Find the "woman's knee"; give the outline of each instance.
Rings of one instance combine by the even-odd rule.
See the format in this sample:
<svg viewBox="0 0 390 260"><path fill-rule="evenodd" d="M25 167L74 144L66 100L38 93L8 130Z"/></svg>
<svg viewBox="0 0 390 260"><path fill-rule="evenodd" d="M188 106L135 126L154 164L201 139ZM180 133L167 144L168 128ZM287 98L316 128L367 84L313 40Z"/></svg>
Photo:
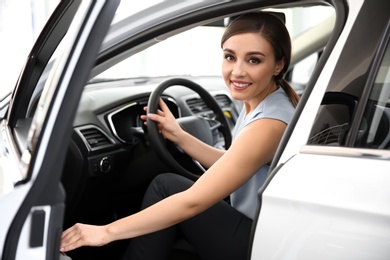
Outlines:
<svg viewBox="0 0 390 260"><path fill-rule="evenodd" d="M182 176L172 173L164 173L158 175L153 179L148 188L145 194L144 200L143 207L144 208L170 196L177 193L185 190L189 188L194 182Z"/></svg>
<svg viewBox="0 0 390 260"><path fill-rule="evenodd" d="M175 179L177 175L173 173L162 173L153 178L151 185L168 185Z"/></svg>
<svg viewBox="0 0 390 260"><path fill-rule="evenodd" d="M151 184L152 185L156 188L159 189L162 194L166 197L177 193L185 190L192 186L193 182L189 179L180 175L172 173L163 173L155 177Z"/></svg>

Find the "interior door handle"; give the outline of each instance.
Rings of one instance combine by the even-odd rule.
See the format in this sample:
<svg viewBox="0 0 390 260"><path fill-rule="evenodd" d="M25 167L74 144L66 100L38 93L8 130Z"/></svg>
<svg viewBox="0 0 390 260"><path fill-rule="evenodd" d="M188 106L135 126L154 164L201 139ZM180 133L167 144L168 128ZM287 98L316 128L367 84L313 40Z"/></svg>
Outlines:
<svg viewBox="0 0 390 260"><path fill-rule="evenodd" d="M32 212L31 223L30 243L30 247L34 248L35 247L42 247L43 245L44 235L45 223L45 219L46 213L44 210L38 209L40 210L35 210Z"/></svg>

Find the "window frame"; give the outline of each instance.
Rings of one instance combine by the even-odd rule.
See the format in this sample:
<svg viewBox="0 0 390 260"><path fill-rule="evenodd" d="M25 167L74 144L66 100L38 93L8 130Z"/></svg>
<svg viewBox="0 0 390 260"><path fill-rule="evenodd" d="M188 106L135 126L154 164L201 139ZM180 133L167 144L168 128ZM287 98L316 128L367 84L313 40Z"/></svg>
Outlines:
<svg viewBox="0 0 390 260"><path fill-rule="evenodd" d="M366 85L362 97L365 99L361 99L360 104L357 110L357 114L358 118L352 124L349 138L351 141L351 146L357 147L358 135L362 123L364 119L363 117L369 100L374 87L375 87L376 80L382 66L384 57L386 53L390 48L390 22L386 28L382 38L379 44L378 50L374 59L372 63L370 76L369 74Z"/></svg>

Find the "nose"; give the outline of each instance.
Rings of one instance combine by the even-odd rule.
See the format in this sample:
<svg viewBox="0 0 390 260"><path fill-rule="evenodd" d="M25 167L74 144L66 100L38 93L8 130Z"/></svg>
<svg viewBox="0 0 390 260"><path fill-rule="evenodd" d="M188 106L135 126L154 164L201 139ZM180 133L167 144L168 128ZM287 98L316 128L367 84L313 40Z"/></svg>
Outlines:
<svg viewBox="0 0 390 260"><path fill-rule="evenodd" d="M240 77L245 76L246 71L245 68L244 63L241 61L236 61L233 66L231 74L236 77Z"/></svg>

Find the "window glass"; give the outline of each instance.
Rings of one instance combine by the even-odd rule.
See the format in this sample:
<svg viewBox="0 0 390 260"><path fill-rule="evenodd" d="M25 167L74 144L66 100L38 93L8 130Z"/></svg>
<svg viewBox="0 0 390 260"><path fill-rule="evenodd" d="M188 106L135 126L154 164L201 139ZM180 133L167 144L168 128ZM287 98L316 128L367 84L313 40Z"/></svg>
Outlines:
<svg viewBox="0 0 390 260"><path fill-rule="evenodd" d="M343 144L345 135L348 129L350 120L350 108L348 105L335 103L333 104L322 104L319 110L318 115L310 136L308 144L319 145L323 145L338 146ZM316 121L322 121L320 123Z"/></svg>
<svg viewBox="0 0 390 260"><path fill-rule="evenodd" d="M39 52L35 58L43 65L37 69L37 74L43 69L38 82L34 85L35 81L32 76L28 79L32 81L27 85L34 90L32 95L20 91L16 94L29 102L28 111L16 113L12 111L12 117L15 117L17 121L16 125L12 128L12 132L16 146L21 155L21 163L23 170L22 176L17 181L27 178L29 163L30 165L31 155L35 153L39 138L41 137L41 133L44 128L44 124L51 112L59 107L52 106L52 101L60 83L63 72L67 65L68 59L72 52L73 43L77 36L79 31L79 27L81 23L85 18L90 8L90 3L84 1L79 7L70 27L65 35L58 44L60 45L54 47L51 57L45 56L52 46L44 45L46 52ZM58 37L56 33L52 37ZM74 15L71 13L66 15Z"/></svg>
<svg viewBox="0 0 390 260"><path fill-rule="evenodd" d="M356 142L356 146L375 149L390 149L390 49L388 46L381 65L368 101L364 113L362 122L359 128L359 133Z"/></svg>
<svg viewBox="0 0 390 260"><path fill-rule="evenodd" d="M295 83L295 84L299 84L306 85L312 73L313 72L319 58L319 54L320 53L316 52L308 56L303 59L296 64L295 64L294 68L292 72L291 81Z"/></svg>
<svg viewBox="0 0 390 260"><path fill-rule="evenodd" d="M221 56L220 40L224 31L224 27L206 26L200 26L171 37L152 46L146 50L136 54L104 72L100 74L97 78L104 79L127 78L152 77L157 77L169 75L191 75L195 76L200 75L221 75Z"/></svg>

